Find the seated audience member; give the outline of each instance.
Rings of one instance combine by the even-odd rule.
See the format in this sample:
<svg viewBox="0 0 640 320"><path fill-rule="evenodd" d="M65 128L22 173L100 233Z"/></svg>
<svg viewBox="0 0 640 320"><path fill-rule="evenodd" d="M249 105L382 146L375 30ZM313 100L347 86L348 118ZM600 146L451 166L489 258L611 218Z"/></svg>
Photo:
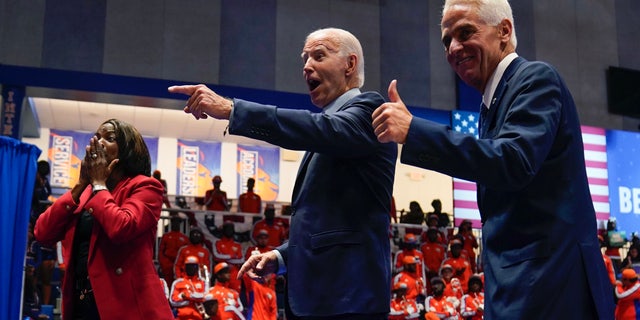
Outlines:
<svg viewBox="0 0 640 320"><path fill-rule="evenodd" d="M171 283L175 280L174 273L175 262L180 248L189 244L189 238L181 232L180 228L183 219L177 216L175 216L170 219L170 232L164 233L161 238L158 250L158 262L162 276L167 283Z"/></svg>
<svg viewBox="0 0 640 320"><path fill-rule="evenodd" d="M435 227L430 227L426 232L427 237L427 241L421 245L420 250L424 258L425 267L426 279L429 280L433 277L437 276L440 270L441 265L445 258L446 247L441 244L438 240L438 229Z"/></svg>
<svg viewBox="0 0 640 320"><path fill-rule="evenodd" d="M474 274L469 280L468 293L462 297L461 301L460 312L461 316L465 319L474 320L479 320L483 319L484 302L483 283L480 275Z"/></svg>
<svg viewBox="0 0 640 320"><path fill-rule="evenodd" d="M439 277L435 277L431 279L431 285L433 289L432 294L428 296L425 302L425 311L428 313L433 313L438 316L439 319L452 320L459 320L459 313L452 304L448 301L444 295L444 290L445 284L443 280Z"/></svg>
<svg viewBox="0 0 640 320"><path fill-rule="evenodd" d="M426 220L426 224L428 227L428 229L435 228L438 232L438 242L439 242L444 246L446 246L448 237L447 235L442 229L438 228L439 220L438 216L434 214L431 214L427 216ZM426 232L422 234L422 242L426 242L427 241L426 236Z"/></svg>
<svg viewBox="0 0 640 320"><path fill-rule="evenodd" d="M261 197L254 192L255 182L255 178L248 178L246 184L247 188L246 192L241 194L238 198L238 211L245 213L254 213L259 214L261 211Z"/></svg>
<svg viewBox="0 0 640 320"><path fill-rule="evenodd" d="M215 241L213 245L213 258L215 263L225 262L229 265L231 276L229 283L230 287L236 291L239 292L241 288L241 284L239 279L237 279L237 274L241 265L244 261L243 254L242 245L234 239L235 229L235 225L230 222L225 222L222 227L222 238Z"/></svg>
<svg viewBox="0 0 640 320"><path fill-rule="evenodd" d="M410 256L405 256L402 261L403 265L403 269L395 276L394 276L392 285L399 283L405 283L407 287L406 299L415 299L420 303L423 301L426 294L425 290L424 281L422 277L416 277L416 266L417 264L415 258Z"/></svg>
<svg viewBox="0 0 640 320"><path fill-rule="evenodd" d="M454 277L453 276L453 268L449 264L444 264L440 271L441 277L445 283L444 295L448 301L450 301L457 310L460 305L460 302L464 293L459 279Z"/></svg>
<svg viewBox="0 0 640 320"><path fill-rule="evenodd" d="M447 258L443 261L443 265L448 264L453 268L454 273L454 277L459 279L463 289L468 287L468 280L472 274L470 264L467 258L461 255L462 249L462 245L461 241L455 239L450 243L451 257Z"/></svg>
<svg viewBox="0 0 640 320"><path fill-rule="evenodd" d="M411 201L409 205L409 211L404 215L404 208L401 212L400 223L413 224L422 225L424 218L424 213L420 205L417 201Z"/></svg>
<svg viewBox="0 0 640 320"><path fill-rule="evenodd" d="M209 290L208 294L218 301L218 309L216 315L211 317L214 319L237 320L245 320L243 313L244 308L239 298L239 293L229 287L229 281L231 277L230 270L230 265L225 262L219 262L214 268L214 273L215 285Z"/></svg>
<svg viewBox="0 0 640 320"><path fill-rule="evenodd" d="M632 320L637 319L640 315L640 284L638 281L638 277L636 273L633 269L623 269L621 279L616 288L615 293L617 300L617 304L615 310L615 320Z"/></svg>
<svg viewBox="0 0 640 320"><path fill-rule="evenodd" d="M427 213L427 217L432 214L436 215L438 218L438 226L437 226L439 229L452 227L452 226L449 215L445 212L442 212L442 204L440 200L441 199L435 199L430 203L434 210L431 212Z"/></svg>
<svg viewBox="0 0 640 320"><path fill-rule="evenodd" d="M193 256L198 257L200 270L206 270L210 272L212 263L210 250L204 246L204 233L198 228L192 228L189 233L189 239L190 243L181 247L178 251L175 262L174 271L174 278L179 278L184 277L185 272L184 267L184 261L189 256Z"/></svg>
<svg viewBox="0 0 640 320"><path fill-rule="evenodd" d="M393 293L391 302L390 307L389 320L397 320L414 319L418 319L420 315L420 310L415 300L406 298L407 286L405 283L400 282L393 285Z"/></svg>
<svg viewBox="0 0 640 320"><path fill-rule="evenodd" d="M404 237L401 245L402 249L396 253L394 265L397 273L403 269L403 261L405 257L413 257L416 264L415 273L415 277L420 277L424 279L424 259L423 255L421 251L417 249L419 245L418 239L415 235L411 233L407 233Z"/></svg>
<svg viewBox="0 0 640 320"><path fill-rule="evenodd" d="M627 268L633 268L636 272L640 272L640 248L637 246L631 246L628 251L626 258L621 262L620 266L621 270L623 270Z"/></svg>
<svg viewBox="0 0 640 320"><path fill-rule="evenodd" d="M253 225L251 234L253 240L256 244L256 237L259 230L266 230L268 233L268 245L274 247L280 246L286 239L286 231L284 225L279 221L275 217L275 209L273 204L267 204L264 211L264 219L258 221Z"/></svg>
<svg viewBox="0 0 640 320"><path fill-rule="evenodd" d="M463 249L466 253L470 264L472 273L477 272L476 263L476 256L475 251L479 246L477 240L472 231L472 224L470 220L465 219L460 223L458 231L456 237L461 240L463 245Z"/></svg>
<svg viewBox="0 0 640 320"><path fill-rule="evenodd" d="M183 277L177 279L173 282L170 295L170 304L177 309L177 319L182 320L200 320L206 317L203 305L207 287L205 280L200 278L200 262L197 256L188 256L183 261L185 271Z"/></svg>

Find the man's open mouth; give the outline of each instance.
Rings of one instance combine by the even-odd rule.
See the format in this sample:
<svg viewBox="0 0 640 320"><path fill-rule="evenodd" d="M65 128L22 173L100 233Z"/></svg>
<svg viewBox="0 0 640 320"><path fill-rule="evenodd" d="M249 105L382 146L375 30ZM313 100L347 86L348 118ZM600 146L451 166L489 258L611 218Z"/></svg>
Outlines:
<svg viewBox="0 0 640 320"><path fill-rule="evenodd" d="M309 91L313 91L315 89L319 86L321 82L317 80L309 79L308 78L307 82L309 89Z"/></svg>

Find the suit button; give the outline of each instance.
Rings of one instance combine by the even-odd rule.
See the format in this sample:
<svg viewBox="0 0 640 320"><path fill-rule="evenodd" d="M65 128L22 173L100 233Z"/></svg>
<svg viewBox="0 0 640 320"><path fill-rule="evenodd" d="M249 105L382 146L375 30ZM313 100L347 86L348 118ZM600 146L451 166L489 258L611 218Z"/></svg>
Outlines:
<svg viewBox="0 0 640 320"><path fill-rule="evenodd" d="M93 212L93 208L89 208L88 211L91 215Z"/></svg>
<svg viewBox="0 0 640 320"><path fill-rule="evenodd" d="M120 267L115 270L116 275L122 275L123 273L122 267L121 269Z"/></svg>
<svg viewBox="0 0 640 320"><path fill-rule="evenodd" d="M72 208L68 205L65 206L66 210L70 210Z"/></svg>

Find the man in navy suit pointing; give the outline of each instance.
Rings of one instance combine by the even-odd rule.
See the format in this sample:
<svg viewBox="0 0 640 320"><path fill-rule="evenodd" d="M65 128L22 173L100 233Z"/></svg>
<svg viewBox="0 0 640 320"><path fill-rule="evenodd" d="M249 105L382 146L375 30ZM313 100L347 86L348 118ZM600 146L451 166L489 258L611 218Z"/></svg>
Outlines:
<svg viewBox="0 0 640 320"><path fill-rule="evenodd" d="M579 119L571 94L555 69L546 63L526 61L514 52L517 44L511 9L507 0L447 0L443 9L441 33L447 61L463 81L483 94L479 139L457 132L446 126L411 116L401 99L394 79L389 87L389 101L373 112L373 125L379 141L403 143L401 162L437 171L477 183L479 208L483 224L483 269L485 273L485 319L614 319L611 292L597 240L595 215L587 180Z"/></svg>
<svg viewBox="0 0 640 320"><path fill-rule="evenodd" d="M284 109L237 99L225 99L203 85L170 87L168 91L190 95L185 111L194 115L197 119L211 117L229 120L229 133L261 140L290 149L307 151L300 166L292 195L292 209L289 241L272 251L248 258L238 275L246 274L257 280L270 273L287 273L287 319L386 319L389 312L391 275L390 246L388 237L390 205L397 153L397 144L378 142L371 125L372 112L385 101L380 94L373 92L361 93L359 89L364 83L364 60L360 43L350 32L332 28L318 30L308 35L302 51L303 72L313 104L322 109L322 113L313 113L303 110Z"/></svg>

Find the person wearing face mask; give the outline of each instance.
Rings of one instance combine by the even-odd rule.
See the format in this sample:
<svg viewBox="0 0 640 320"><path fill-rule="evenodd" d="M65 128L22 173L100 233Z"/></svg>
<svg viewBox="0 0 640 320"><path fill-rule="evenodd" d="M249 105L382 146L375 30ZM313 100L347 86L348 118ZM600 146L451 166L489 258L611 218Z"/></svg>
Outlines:
<svg viewBox="0 0 640 320"><path fill-rule="evenodd" d="M446 320L459 320L459 313L450 301L445 297L444 292L445 284L441 277L435 277L431 279L432 294L428 296L425 302L425 311L429 313L433 313L438 316L438 318Z"/></svg>
<svg viewBox="0 0 640 320"><path fill-rule="evenodd" d="M177 319L182 320L200 320L208 316L204 308L205 295L209 289L205 279L200 277L199 259L195 256L188 256L184 261L184 266L185 272L183 277L175 280L172 285L170 296L170 304L177 309Z"/></svg>
<svg viewBox="0 0 640 320"><path fill-rule="evenodd" d="M132 125L117 119L110 119L100 125L86 147L86 155L82 161L79 179L75 186L55 201L37 220L34 233L37 240L52 245L62 241L66 269L62 283L62 315L64 319L174 319L162 289L158 284L158 278L153 261L153 255L157 225L160 216L163 198L163 185L151 176L151 161L147 147L141 135Z"/></svg>
<svg viewBox="0 0 640 320"><path fill-rule="evenodd" d="M214 242L213 247L213 259L215 263L225 262L229 264L231 278L229 281L229 287L239 292L242 283L237 277L238 271L244 260L242 245L234 239L235 231L235 225L231 222L225 222L222 227L222 237Z"/></svg>
<svg viewBox="0 0 640 320"><path fill-rule="evenodd" d="M190 243L184 246L179 249L176 257L174 269L175 278L183 277L185 273L184 264L186 257L191 256L196 256L199 260L200 268L203 270L211 271L212 262L211 253L204 244L204 235L201 229L197 228L192 228L189 233L189 239Z"/></svg>
<svg viewBox="0 0 640 320"><path fill-rule="evenodd" d="M264 230L268 233L268 238L267 242L269 246L273 246L274 248L283 244L286 239L286 232L285 227L282 222L275 219L275 209L273 204L267 204L264 211L264 219L258 220L252 227L251 235L254 243L257 243L258 231L260 230Z"/></svg>

